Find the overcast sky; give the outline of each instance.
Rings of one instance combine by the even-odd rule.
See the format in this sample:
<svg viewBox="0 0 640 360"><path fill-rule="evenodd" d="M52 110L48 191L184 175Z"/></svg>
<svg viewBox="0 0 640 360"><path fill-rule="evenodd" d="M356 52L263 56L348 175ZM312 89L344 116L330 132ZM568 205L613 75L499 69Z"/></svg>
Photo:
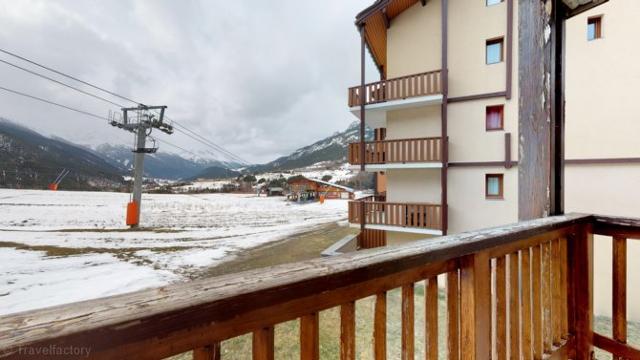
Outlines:
<svg viewBox="0 0 640 360"><path fill-rule="evenodd" d="M345 128L356 119L347 111L347 88L359 83L360 40L354 25L355 13L371 4L373 0L235 0L231 1L213 0L192 1L178 0L117 0L104 1L0 0L0 47L27 57L147 104L167 104L169 116L251 162L266 162ZM98 120L28 100L0 91L0 115L50 135L56 135L81 144L95 145L106 142L131 145L133 136ZM0 63L0 86L25 92L105 116L109 110L117 108ZM171 142L197 152L207 148L177 132L166 139ZM29 66L1 53L0 59ZM371 80L377 75L372 65L367 74ZM167 145L164 150L175 151Z"/></svg>

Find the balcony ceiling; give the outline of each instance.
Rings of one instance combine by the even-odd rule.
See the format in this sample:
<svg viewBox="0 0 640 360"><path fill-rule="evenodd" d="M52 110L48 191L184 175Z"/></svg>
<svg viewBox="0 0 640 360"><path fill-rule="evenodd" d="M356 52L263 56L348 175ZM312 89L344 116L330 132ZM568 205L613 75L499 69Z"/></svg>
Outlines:
<svg viewBox="0 0 640 360"><path fill-rule="evenodd" d="M393 19L406 10L417 3L425 4L432 0L376 0L373 4L359 13L356 17L356 26L364 25L366 42L374 61L380 69L386 76L387 55L386 51L387 47L387 28ZM582 8L586 9L605 2L609 0L562 0L565 5L572 11L576 11Z"/></svg>

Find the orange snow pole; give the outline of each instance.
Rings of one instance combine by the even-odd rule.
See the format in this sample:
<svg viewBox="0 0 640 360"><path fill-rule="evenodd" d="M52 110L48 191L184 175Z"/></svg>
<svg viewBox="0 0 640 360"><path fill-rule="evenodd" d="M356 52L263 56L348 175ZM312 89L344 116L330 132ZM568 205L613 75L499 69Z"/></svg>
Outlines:
<svg viewBox="0 0 640 360"><path fill-rule="evenodd" d="M51 183L48 185L48 189L52 191L57 191L58 188L58 184L54 183Z"/></svg>
<svg viewBox="0 0 640 360"><path fill-rule="evenodd" d="M130 226L134 226L139 224L138 211L138 205L136 202L132 201L127 204L126 225Z"/></svg>

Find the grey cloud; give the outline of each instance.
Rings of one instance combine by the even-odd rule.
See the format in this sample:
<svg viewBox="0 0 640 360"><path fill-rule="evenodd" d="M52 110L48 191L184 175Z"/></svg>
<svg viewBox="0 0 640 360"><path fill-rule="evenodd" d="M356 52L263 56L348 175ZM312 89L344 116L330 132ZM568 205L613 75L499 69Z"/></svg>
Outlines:
<svg viewBox="0 0 640 360"><path fill-rule="evenodd" d="M308 1L292 0L255 1L162 1L140 0L135 1L33 0L0 0L0 45L4 47L146 103L167 104L169 116L250 161L259 162L268 161L346 127L354 119L346 109L346 88L359 82L359 39L353 24L354 15L372 0L349 0ZM0 93L0 116L8 117L47 133L85 144L96 144L103 142L131 144L129 136L102 123L74 114ZM0 85L31 93L104 115L113 107L2 66L0 70ZM207 148L180 134L174 134L168 140L188 149L201 150ZM369 66L369 77L376 78L374 67Z"/></svg>

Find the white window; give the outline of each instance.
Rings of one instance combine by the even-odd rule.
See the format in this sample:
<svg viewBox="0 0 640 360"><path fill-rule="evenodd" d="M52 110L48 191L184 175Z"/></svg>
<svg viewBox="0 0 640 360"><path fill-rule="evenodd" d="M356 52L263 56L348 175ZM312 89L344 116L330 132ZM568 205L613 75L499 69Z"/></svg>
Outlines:
<svg viewBox="0 0 640 360"><path fill-rule="evenodd" d="M503 61L503 42L504 44L503 38L496 38L498 39L486 40L486 64L492 64L499 63Z"/></svg>
<svg viewBox="0 0 640 360"><path fill-rule="evenodd" d="M504 199L503 190L504 189L503 182L503 174L486 174L485 195L487 199Z"/></svg>
<svg viewBox="0 0 640 360"><path fill-rule="evenodd" d="M588 41L590 41L598 39L602 37L602 17L600 16L594 16L596 17L591 17L588 19L587 34Z"/></svg>
<svg viewBox="0 0 640 360"><path fill-rule="evenodd" d="M486 0L486 6L490 6L499 4L500 3L504 1L502 0Z"/></svg>

